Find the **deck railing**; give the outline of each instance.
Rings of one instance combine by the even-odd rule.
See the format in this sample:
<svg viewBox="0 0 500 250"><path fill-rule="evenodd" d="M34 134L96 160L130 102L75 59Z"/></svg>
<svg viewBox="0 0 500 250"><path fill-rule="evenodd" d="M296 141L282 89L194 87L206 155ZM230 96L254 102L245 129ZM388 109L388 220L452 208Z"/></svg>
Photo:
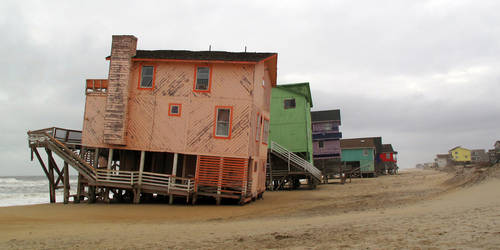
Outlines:
<svg viewBox="0 0 500 250"><path fill-rule="evenodd" d="M194 179L188 178L178 177L166 174L147 172L117 170L99 169L94 168L67 146L81 144L81 131L75 130L64 129L53 127L28 132L28 139L31 147L36 147L40 146L49 148L72 166L96 185L119 185L134 188L135 185L150 186L160 190L165 190L170 193L172 191L185 192L189 194L194 192Z"/></svg>

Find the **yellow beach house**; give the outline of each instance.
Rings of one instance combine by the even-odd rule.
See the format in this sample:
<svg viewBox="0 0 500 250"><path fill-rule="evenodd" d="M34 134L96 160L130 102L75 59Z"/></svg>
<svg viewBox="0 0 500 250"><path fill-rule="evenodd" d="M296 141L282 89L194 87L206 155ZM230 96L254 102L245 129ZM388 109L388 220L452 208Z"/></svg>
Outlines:
<svg viewBox="0 0 500 250"><path fill-rule="evenodd" d="M456 162L470 162L471 160L471 150L459 146L452 148L449 152L451 159Z"/></svg>

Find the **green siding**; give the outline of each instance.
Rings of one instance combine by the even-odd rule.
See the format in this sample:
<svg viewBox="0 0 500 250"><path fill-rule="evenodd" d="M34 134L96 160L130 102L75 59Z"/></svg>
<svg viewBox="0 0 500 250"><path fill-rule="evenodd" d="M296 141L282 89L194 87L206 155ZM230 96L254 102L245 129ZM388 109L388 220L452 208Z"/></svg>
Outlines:
<svg viewBox="0 0 500 250"><path fill-rule="evenodd" d="M303 95L305 86L308 90L309 88L308 84L298 84L296 85L279 85L272 89L271 96L270 125L270 131L269 140L274 141L293 152L305 152L309 157L308 161L312 162L313 156L312 134L310 108L311 108L311 104L309 101L309 97ZM284 109L284 100L294 98L296 103L296 108ZM294 86L297 86L298 91L294 91ZM281 86L287 86L282 88Z"/></svg>
<svg viewBox="0 0 500 250"><path fill-rule="evenodd" d="M374 159L374 150L370 148L365 148L367 149L359 148L361 149L341 149L341 160L344 161L359 161L360 163L361 172L374 172L375 170ZM363 154L365 150L367 150L367 155Z"/></svg>

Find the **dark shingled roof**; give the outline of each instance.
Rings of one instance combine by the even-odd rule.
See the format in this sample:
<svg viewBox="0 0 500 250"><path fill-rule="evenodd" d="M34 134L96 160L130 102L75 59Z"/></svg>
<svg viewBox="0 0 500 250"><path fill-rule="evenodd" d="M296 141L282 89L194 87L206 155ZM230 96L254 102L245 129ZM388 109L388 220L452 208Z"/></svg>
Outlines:
<svg viewBox="0 0 500 250"><path fill-rule="evenodd" d="M393 144L382 144L382 152L394 152L392 145Z"/></svg>
<svg viewBox="0 0 500 250"><path fill-rule="evenodd" d="M254 62L258 62L270 57L278 54L274 53L268 53L246 52L236 52L214 51L198 51L176 50L136 50L136 55L132 58L145 59L163 59L186 60L203 60L212 61L210 60L219 61L233 61Z"/></svg>
<svg viewBox="0 0 500 250"><path fill-rule="evenodd" d="M340 121L341 119L340 114L340 110L336 109L338 110L334 110L316 111L312 111L311 114L311 119L313 122L326 121L332 121L332 120L336 121Z"/></svg>

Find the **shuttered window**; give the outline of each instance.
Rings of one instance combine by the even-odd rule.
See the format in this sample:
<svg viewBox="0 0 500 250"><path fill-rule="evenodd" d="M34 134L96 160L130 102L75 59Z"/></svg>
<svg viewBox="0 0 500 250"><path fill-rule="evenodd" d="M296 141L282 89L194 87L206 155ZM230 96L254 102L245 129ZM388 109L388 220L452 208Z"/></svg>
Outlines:
<svg viewBox="0 0 500 250"><path fill-rule="evenodd" d="M154 66L142 66L141 73L140 88L153 88L154 74Z"/></svg>
<svg viewBox="0 0 500 250"><path fill-rule="evenodd" d="M291 109L296 107L296 104L295 99L285 99L284 102L284 109Z"/></svg>
<svg viewBox="0 0 500 250"><path fill-rule="evenodd" d="M194 89L195 91L204 92L209 92L210 90L210 80L211 68L207 66L199 66L196 67L196 71L195 85Z"/></svg>
<svg viewBox="0 0 500 250"><path fill-rule="evenodd" d="M265 118L264 117L263 124L263 128L262 143L266 144L268 143L269 131L269 120Z"/></svg>
<svg viewBox="0 0 500 250"><path fill-rule="evenodd" d="M216 116L215 133L215 137L220 138L230 138L231 123L232 115L232 107L217 107L216 110Z"/></svg>

